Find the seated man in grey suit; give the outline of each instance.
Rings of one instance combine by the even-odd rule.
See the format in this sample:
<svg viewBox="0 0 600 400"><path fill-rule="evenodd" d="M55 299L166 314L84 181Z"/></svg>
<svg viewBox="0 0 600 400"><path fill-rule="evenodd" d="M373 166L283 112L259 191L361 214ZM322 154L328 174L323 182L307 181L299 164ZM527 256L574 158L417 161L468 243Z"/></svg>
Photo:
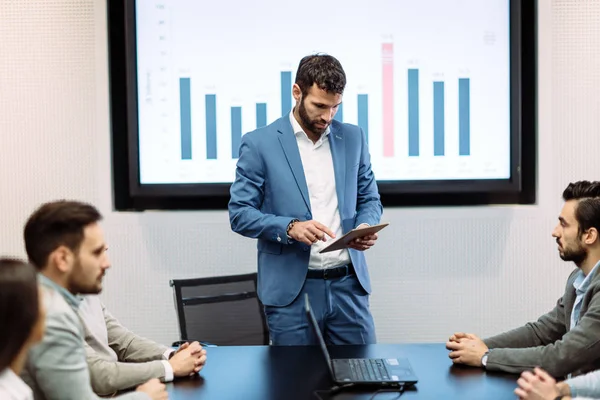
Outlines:
<svg viewBox="0 0 600 400"><path fill-rule="evenodd" d="M137 385L152 378L157 378L164 382L170 382L176 377L182 377L191 375L200 371L206 361L206 352L198 342L182 345L176 352L171 349L136 335L120 324L118 320L111 315L96 295L86 295L79 306L79 314L84 322L87 359L90 372L92 386L95 392L100 395L108 395ZM194 363L189 362L189 357L194 357Z"/></svg>
<svg viewBox="0 0 600 400"><path fill-rule="evenodd" d="M77 312L80 300L75 295L101 292L103 277L109 266L103 234L98 222L102 216L93 206L77 202L58 201L41 205L27 221L24 231L25 246L30 261L40 272L39 276L46 310L46 330L42 341L30 349L22 375L24 380L32 389L35 400L95 400L100 399L92 390L84 345L84 329ZM156 378L138 387L136 391L119 397L125 399L163 400L168 398L165 386ZM195 359L191 356L188 361L193 365Z"/></svg>
<svg viewBox="0 0 600 400"><path fill-rule="evenodd" d="M600 254L600 182L579 181L568 185L563 193L564 205L552 234L556 240L560 257L565 261L572 261L577 267L569 276L564 293L552 311L542 316L535 322L531 322L522 327L482 340L475 335L460 332L451 336L446 346L450 351L449 355L455 364L464 364L513 373L519 373L537 366L541 367L557 378L571 374L578 375L600 367Z"/></svg>

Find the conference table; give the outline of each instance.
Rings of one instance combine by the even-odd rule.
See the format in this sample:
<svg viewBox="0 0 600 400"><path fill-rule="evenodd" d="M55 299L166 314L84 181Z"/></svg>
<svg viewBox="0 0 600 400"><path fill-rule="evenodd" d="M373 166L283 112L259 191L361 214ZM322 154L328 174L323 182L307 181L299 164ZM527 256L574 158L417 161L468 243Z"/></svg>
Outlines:
<svg viewBox="0 0 600 400"><path fill-rule="evenodd" d="M234 400L258 400L357 399L374 400L397 399L405 400L414 399L477 400L516 399L514 392L518 375L489 372L476 368L453 365L444 344L378 344L362 346L329 346L332 358L352 358L356 357L381 358L407 358L419 380L417 384L405 390L400 396L398 392L378 392L372 388L359 389L352 387L330 395L326 392L334 385L322 352L319 346L223 346L207 348L207 363L199 375L188 379L181 379L167 385L170 400Z"/></svg>

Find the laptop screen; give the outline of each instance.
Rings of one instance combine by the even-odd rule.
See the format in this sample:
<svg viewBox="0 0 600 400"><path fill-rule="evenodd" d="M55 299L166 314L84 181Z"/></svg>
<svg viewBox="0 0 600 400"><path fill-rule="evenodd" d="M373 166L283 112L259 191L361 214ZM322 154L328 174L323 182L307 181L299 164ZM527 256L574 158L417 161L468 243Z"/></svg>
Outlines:
<svg viewBox="0 0 600 400"><path fill-rule="evenodd" d="M318 339L323 354L325 358L332 378L335 378L334 375L331 364L331 359L323 337L309 302L308 294L305 294L305 306L307 315L311 325Z"/></svg>

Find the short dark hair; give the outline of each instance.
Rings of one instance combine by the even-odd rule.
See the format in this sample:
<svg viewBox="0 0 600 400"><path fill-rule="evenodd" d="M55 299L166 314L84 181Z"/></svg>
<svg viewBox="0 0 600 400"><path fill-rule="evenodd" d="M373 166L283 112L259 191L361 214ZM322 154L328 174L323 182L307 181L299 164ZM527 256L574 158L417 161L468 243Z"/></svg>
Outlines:
<svg viewBox="0 0 600 400"><path fill-rule="evenodd" d="M39 316L39 291L37 283L37 272L33 266L21 260L10 258L0 258L0 328L0 372L9 367L19 354L29 337L34 326Z"/></svg>
<svg viewBox="0 0 600 400"><path fill-rule="evenodd" d="M24 229L24 238L26 251L31 263L41 270L46 265L49 255L58 247L64 245L74 252L78 251L83 240L85 227L102 219L100 212L92 205L76 201L60 200L43 204L29 218Z"/></svg>
<svg viewBox="0 0 600 400"><path fill-rule="evenodd" d="M574 200L578 201L575 211L575 217L579 225L579 235L593 227L600 232L600 182L596 181L578 181L569 184L563 192L563 198L565 201Z"/></svg>
<svg viewBox="0 0 600 400"><path fill-rule="evenodd" d="M327 92L337 94L343 94L346 84L346 75L340 63L335 57L325 54L317 54L306 56L301 60L296 74L295 82L300 88L304 97L307 93L314 83L321 89Z"/></svg>

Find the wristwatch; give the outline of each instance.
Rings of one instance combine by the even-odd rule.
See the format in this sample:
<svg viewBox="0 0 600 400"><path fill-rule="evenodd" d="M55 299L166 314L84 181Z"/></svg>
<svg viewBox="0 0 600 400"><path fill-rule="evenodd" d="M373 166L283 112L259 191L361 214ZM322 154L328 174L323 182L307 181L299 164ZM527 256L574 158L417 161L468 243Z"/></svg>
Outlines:
<svg viewBox="0 0 600 400"><path fill-rule="evenodd" d="M292 239L292 238L289 234L289 232L292 228L295 223L299 222L299 219L293 219L288 225L286 230L286 234L288 239Z"/></svg>
<svg viewBox="0 0 600 400"><path fill-rule="evenodd" d="M482 367L486 367L489 353L489 351L486 351L482 357L481 360L481 364L484 366Z"/></svg>

